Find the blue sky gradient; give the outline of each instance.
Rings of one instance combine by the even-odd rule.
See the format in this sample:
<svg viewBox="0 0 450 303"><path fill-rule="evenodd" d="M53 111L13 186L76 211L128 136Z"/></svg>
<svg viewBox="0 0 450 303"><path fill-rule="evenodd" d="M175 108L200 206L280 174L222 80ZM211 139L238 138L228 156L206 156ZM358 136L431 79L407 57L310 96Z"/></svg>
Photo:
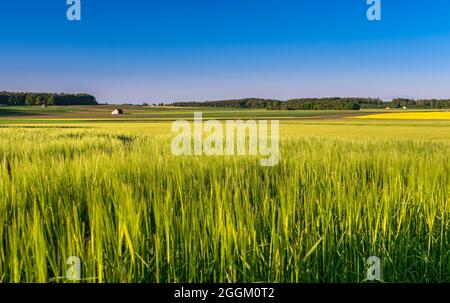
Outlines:
<svg viewBox="0 0 450 303"><path fill-rule="evenodd" d="M82 0L82 21L70 23L66 18L66 0L52 0L36 1L0 1L0 90L22 91L86 92L96 95L101 102L159 102L257 97L286 99L300 97L348 96L381 97L387 99L399 96L423 98L450 98L450 1L446 0L382 0L382 21L370 23L366 17L367 5L365 0L163 0L132 0L126 1Z"/></svg>

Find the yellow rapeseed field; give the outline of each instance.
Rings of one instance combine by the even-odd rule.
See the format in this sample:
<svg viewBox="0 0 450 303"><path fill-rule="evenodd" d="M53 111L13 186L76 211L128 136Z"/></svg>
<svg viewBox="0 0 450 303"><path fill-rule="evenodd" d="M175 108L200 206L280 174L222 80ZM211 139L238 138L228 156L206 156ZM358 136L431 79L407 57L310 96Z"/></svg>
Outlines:
<svg viewBox="0 0 450 303"><path fill-rule="evenodd" d="M389 113L375 114L363 116L356 117L356 118L367 119L393 119L416 120L450 120L450 112L396 112L394 113Z"/></svg>

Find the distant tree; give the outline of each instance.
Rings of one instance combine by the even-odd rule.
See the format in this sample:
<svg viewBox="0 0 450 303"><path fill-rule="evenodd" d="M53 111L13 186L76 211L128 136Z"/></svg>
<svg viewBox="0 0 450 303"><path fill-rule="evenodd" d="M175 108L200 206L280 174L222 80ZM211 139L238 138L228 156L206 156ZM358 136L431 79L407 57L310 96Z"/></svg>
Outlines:
<svg viewBox="0 0 450 303"><path fill-rule="evenodd" d="M4 92L0 92L0 104L3 105L7 105L9 104L9 100L10 96L6 93Z"/></svg>
<svg viewBox="0 0 450 303"><path fill-rule="evenodd" d="M25 105L34 105L35 99L34 101L34 96L31 94L27 94L25 98Z"/></svg>
<svg viewBox="0 0 450 303"><path fill-rule="evenodd" d="M361 109L361 105L360 107L359 103L355 103L352 105L352 109L355 110L360 110Z"/></svg>
<svg viewBox="0 0 450 303"><path fill-rule="evenodd" d="M46 103L44 104L49 105L55 105L56 101L56 99L55 95L48 95L47 98Z"/></svg>

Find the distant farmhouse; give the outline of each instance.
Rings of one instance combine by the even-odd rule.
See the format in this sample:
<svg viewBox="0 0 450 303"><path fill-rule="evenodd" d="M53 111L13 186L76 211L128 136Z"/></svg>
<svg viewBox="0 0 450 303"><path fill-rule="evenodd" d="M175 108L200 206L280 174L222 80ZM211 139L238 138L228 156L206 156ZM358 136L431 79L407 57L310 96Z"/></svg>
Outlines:
<svg viewBox="0 0 450 303"><path fill-rule="evenodd" d="M123 115L124 113L124 111L122 109L118 108L116 109L112 112L112 115Z"/></svg>

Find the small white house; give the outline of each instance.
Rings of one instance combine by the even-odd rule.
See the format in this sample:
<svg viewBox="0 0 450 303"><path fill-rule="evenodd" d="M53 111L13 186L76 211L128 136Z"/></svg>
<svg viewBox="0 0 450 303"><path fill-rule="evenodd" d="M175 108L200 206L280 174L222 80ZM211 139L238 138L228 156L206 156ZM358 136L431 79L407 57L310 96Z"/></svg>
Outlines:
<svg viewBox="0 0 450 303"><path fill-rule="evenodd" d="M123 113L124 113L122 109L115 109L112 113L112 115L123 115Z"/></svg>
<svg viewBox="0 0 450 303"><path fill-rule="evenodd" d="M406 110L408 108L405 106L404 105L403 110Z"/></svg>

